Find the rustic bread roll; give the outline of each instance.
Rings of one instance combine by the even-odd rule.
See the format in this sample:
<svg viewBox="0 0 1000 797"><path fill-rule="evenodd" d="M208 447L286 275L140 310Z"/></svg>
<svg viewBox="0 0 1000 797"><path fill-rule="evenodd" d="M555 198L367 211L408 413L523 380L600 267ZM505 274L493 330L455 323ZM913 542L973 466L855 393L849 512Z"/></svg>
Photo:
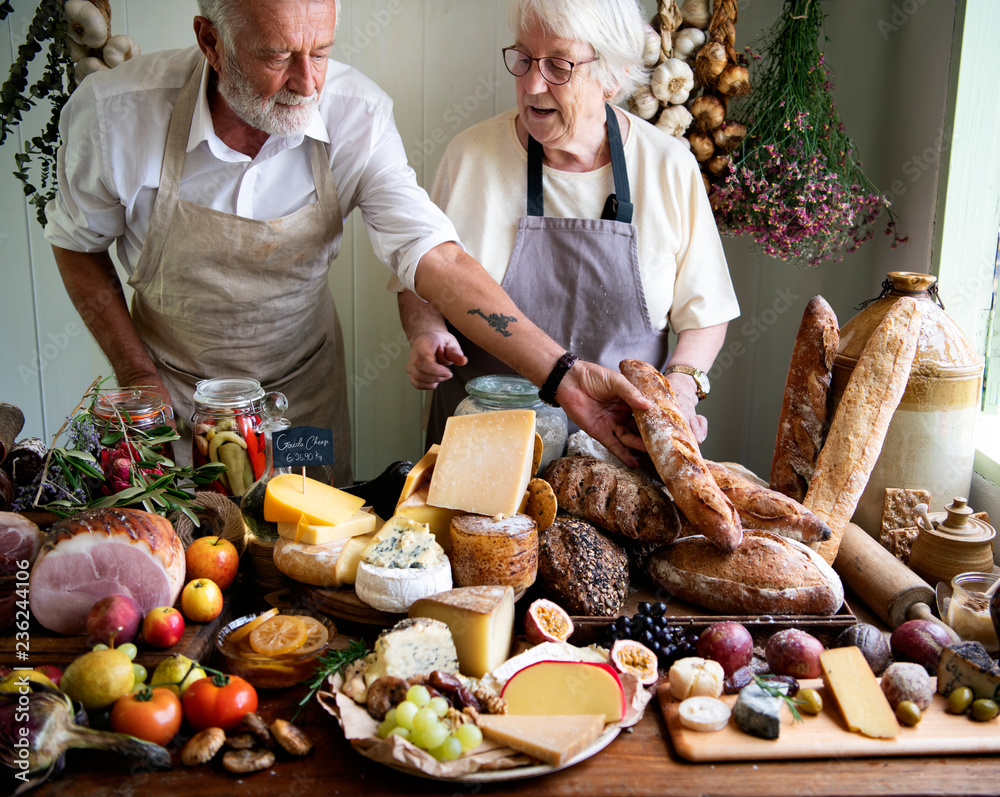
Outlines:
<svg viewBox="0 0 1000 797"><path fill-rule="evenodd" d="M561 514L542 536L539 543L538 586L541 594L560 605L571 615L617 617L629 591L629 576L628 559L624 550L584 520Z"/></svg>
<svg viewBox="0 0 1000 797"><path fill-rule="evenodd" d="M679 536L681 523L676 507L662 489L640 474L591 456L574 456L555 459L547 468L545 478L554 490L560 509L580 517L608 531L639 541L655 543L669 543Z"/></svg>
<svg viewBox="0 0 1000 797"><path fill-rule="evenodd" d="M473 514L461 514L452 519L450 529L450 554L453 582L456 587L495 585L510 586L516 591L525 589L533 584L537 575L538 549L537 523L526 515L518 514L507 517L491 517Z"/></svg>
<svg viewBox="0 0 1000 797"><path fill-rule="evenodd" d="M803 507L800 503L779 492L759 487L755 483L722 465L711 461L705 461L710 472L724 494L732 501L738 512L744 529L766 530L800 542L817 542L829 539L831 532L829 526L813 513Z"/></svg>
<svg viewBox="0 0 1000 797"><path fill-rule="evenodd" d="M738 546L743 533L738 513L710 475L695 438L679 409L669 383L653 366L639 360L627 359L620 362L620 370L627 379L655 405L650 410L634 412L641 436L659 475L680 511L698 531L723 550L732 551Z"/></svg>
<svg viewBox="0 0 1000 797"><path fill-rule="evenodd" d="M725 553L701 536L683 538L653 554L649 564L650 575L671 594L691 603L725 614L750 615L831 615L838 611L845 597L842 582L833 569L806 545L761 530L744 530L743 541L735 551Z"/></svg>
<svg viewBox="0 0 1000 797"><path fill-rule="evenodd" d="M829 564L834 562L845 527L851 518L877 460L892 417L906 387L917 344L921 321L921 311L917 300L904 296L892 306L867 343L856 365L835 413L803 505L824 520L831 527L832 537L819 545L819 553Z"/></svg>
<svg viewBox="0 0 1000 797"><path fill-rule="evenodd" d="M273 548L273 559L275 567L284 574L298 582L321 587L340 587L336 572L337 562L348 540L344 539L320 545L297 542L280 536Z"/></svg>
<svg viewBox="0 0 1000 797"><path fill-rule="evenodd" d="M830 389L833 367L839 344L839 328L835 313L823 297L815 296L806 306L796 338L785 386L770 474L770 488L800 502L804 499L827 431L830 413Z"/></svg>

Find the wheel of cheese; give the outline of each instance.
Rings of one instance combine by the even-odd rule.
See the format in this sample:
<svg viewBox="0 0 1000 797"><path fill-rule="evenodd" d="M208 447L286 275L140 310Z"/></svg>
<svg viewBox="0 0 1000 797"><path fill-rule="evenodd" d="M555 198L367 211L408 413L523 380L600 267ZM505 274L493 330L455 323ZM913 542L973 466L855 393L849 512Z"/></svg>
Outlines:
<svg viewBox="0 0 1000 797"><path fill-rule="evenodd" d="M377 610L392 613L405 613L416 600L452 589L453 584L451 567L448 558L443 555L425 567L383 567L372 565L362 559L358 565L355 587L357 598Z"/></svg>
<svg viewBox="0 0 1000 797"><path fill-rule="evenodd" d="M336 587L340 585L336 572L337 563L348 541L344 539L320 545L297 542L280 536L274 546L273 557L275 567L283 573L298 582L321 587Z"/></svg>
<svg viewBox="0 0 1000 797"><path fill-rule="evenodd" d="M465 513L452 519L450 530L450 556L455 584L459 587L489 585L511 586L516 592L532 585L536 579L538 558L538 538L536 521L526 515L518 514L500 518Z"/></svg>

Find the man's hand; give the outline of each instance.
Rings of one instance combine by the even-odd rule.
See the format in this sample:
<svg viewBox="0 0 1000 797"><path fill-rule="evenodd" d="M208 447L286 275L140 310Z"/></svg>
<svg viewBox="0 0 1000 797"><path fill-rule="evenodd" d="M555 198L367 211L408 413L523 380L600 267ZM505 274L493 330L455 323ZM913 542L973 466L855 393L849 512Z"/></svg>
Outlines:
<svg viewBox="0 0 1000 797"><path fill-rule="evenodd" d="M451 365L465 365L467 361L457 339L448 331L429 331L411 337L411 349L406 369L413 387L420 390L431 390L452 377Z"/></svg>
<svg viewBox="0 0 1000 797"><path fill-rule="evenodd" d="M628 467L635 468L639 466L639 462L629 449L645 452L645 446L635 427L633 411L649 409L654 405L620 374L597 364L581 360L576 362L563 378L556 393L557 400L571 418L585 431L604 445Z"/></svg>

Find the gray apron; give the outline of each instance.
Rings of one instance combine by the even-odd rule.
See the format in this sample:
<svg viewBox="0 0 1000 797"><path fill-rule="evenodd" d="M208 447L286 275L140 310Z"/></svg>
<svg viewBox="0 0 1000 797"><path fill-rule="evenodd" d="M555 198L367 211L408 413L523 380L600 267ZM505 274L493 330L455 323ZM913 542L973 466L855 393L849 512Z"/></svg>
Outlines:
<svg viewBox="0 0 1000 797"><path fill-rule="evenodd" d="M606 105L608 137L616 193L609 196L601 219L547 218L543 216L541 145L529 136L527 178L527 215L519 219L516 240L502 286L523 314L577 356L617 371L622 358L639 358L662 370L668 359L668 332L654 329L649 320L639 267L636 228L631 224L632 212L623 145L617 119L611 105ZM452 328L470 362L453 368L455 376L435 388L428 423L427 444L439 442L447 418L466 395L465 383L475 376L514 371ZM570 434L579 428L570 421Z"/></svg>
<svg viewBox="0 0 1000 797"><path fill-rule="evenodd" d="M189 132L203 67L200 61L179 93L168 131L158 192L140 259L129 283L135 289L131 316L170 393L181 440L174 444L174 454L179 462L190 462L190 423L196 381L206 378L243 376L258 379L266 390L283 392L289 400L288 419L294 424L333 429L335 449L333 485L351 485L351 446L343 338L327 280L330 259L337 254L343 227L339 198L323 144L310 138L310 154L317 201L276 220L251 220L179 199L179 188Z"/></svg>

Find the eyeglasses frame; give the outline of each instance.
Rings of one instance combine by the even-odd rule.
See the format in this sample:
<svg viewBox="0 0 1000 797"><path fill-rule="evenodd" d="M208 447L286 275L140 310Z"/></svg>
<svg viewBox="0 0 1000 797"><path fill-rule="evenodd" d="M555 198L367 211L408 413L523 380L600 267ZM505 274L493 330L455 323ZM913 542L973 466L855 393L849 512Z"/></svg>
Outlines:
<svg viewBox="0 0 1000 797"><path fill-rule="evenodd" d="M551 85L564 85L570 81L572 77L574 68L579 65L583 65L600 60L596 57L575 62L559 57L546 56L539 58L533 57L513 46L509 46L501 49L505 66L510 74L515 77L523 77L530 73L532 63L537 61L540 74L545 81ZM548 78L542 70L541 63L543 60L548 61L560 61L569 65L569 74L566 80L561 83L554 82ZM529 67L523 74L519 75L515 74L506 63L506 52L513 51L529 60Z"/></svg>

